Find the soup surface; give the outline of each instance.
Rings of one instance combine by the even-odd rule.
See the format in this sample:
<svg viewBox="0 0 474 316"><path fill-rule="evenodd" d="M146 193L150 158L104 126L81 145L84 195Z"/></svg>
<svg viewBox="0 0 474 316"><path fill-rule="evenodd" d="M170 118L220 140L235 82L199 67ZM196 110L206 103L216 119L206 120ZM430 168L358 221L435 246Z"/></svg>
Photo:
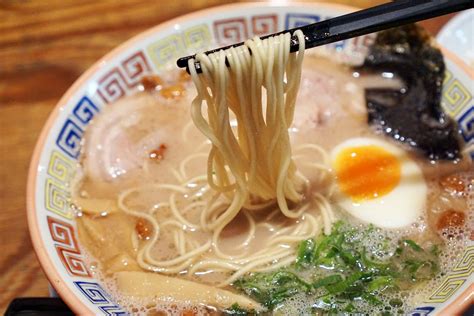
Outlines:
<svg viewBox="0 0 474 316"><path fill-rule="evenodd" d="M299 218L291 219L283 217L272 203L256 211L244 208L224 230L215 246L211 231L202 226L202 213L212 195L206 176L209 141L193 126L189 111L195 88L186 74L171 71L162 77L145 78L139 91L106 107L86 131L81 162L81 171L74 188L73 205L76 209L79 237L88 254L90 267L120 303L134 313L151 314L203 314L272 311L277 314L316 314L339 311L404 313L423 300L451 267L469 239L472 227L474 183L471 163L467 158L451 162L431 162L412 149L399 144L368 125L364 88L376 86L403 88L403 83L396 78L355 75L351 68L321 57L309 56L305 59L293 124L290 129L293 157L298 169L309 181L306 197L319 194L327 198L333 211L328 219L311 200ZM323 234L323 221L334 223L332 231ZM160 225L151 224L150 216Z"/></svg>

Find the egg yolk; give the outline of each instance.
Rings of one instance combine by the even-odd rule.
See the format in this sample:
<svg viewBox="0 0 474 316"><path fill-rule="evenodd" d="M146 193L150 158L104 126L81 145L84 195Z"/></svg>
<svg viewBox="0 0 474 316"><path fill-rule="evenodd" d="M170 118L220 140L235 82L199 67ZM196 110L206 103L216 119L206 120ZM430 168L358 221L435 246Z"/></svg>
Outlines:
<svg viewBox="0 0 474 316"><path fill-rule="evenodd" d="M381 147L372 145L344 148L337 156L334 163L334 167L339 185L341 191L350 197L355 202L377 198L382 196L393 190L398 184L400 180L401 168L399 160L392 154Z"/></svg>

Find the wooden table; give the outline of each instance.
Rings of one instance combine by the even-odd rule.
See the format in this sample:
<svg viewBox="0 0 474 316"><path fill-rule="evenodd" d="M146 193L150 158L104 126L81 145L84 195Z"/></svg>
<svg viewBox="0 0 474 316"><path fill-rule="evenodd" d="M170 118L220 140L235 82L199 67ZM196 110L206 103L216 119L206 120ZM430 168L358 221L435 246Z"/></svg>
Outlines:
<svg viewBox="0 0 474 316"><path fill-rule="evenodd" d="M25 191L29 161L38 135L47 117L63 93L89 66L113 48L133 36L154 25L185 13L233 1L225 0L176 0L172 1L126 0L80 0L58 0L30 1L0 0L0 7L0 254L0 314L13 298L23 296L48 296L48 284L34 253L27 228L25 208ZM442 17L424 23L431 32L436 33L449 17ZM337 2L364 7L387 1L341 0Z"/></svg>

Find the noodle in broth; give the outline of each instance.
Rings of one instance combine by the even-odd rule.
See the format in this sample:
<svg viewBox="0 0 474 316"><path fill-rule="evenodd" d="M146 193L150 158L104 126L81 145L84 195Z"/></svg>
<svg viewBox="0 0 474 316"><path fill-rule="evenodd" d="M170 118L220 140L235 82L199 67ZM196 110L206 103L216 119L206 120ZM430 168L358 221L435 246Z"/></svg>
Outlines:
<svg viewBox="0 0 474 316"><path fill-rule="evenodd" d="M155 184L153 190L169 190L170 196L167 206L173 216L160 224L153 215L127 206L127 197L143 188L132 188L121 193L118 200L118 207L127 214L141 218L152 224L153 235L138 252L137 261L143 269L168 274L175 274L192 267L187 273L195 274L210 269L233 274L218 286L226 286L248 272L273 270L294 260L292 248L301 241L317 234L323 224L325 232L329 233L334 217L331 206L323 195L316 193L312 195L311 210L309 201L302 203L304 187L308 185L308 180L298 172L292 160L288 128L292 124L296 97L299 86L304 50L304 43L297 54L289 54L290 33L266 40L255 39L248 41L244 47L238 49L234 48L208 56L202 54L196 57L202 63L203 74L199 75L191 67L191 75L198 90L198 95L192 105L191 112L194 123L213 143L208 156L207 176L198 176L188 180L184 171L187 163L199 154L192 155L184 159L176 175L181 184ZM302 218L284 232L280 230L278 237L260 245L259 250L250 256L246 244L254 236L256 225L266 223L256 218L255 213L271 208L281 211L285 217ZM223 230L242 209L249 224L247 236L236 248L240 250L239 254L228 255L220 247L219 238ZM169 260L157 260L153 258L152 251L164 229L173 236L179 255ZM190 193L189 182L204 185L206 200L191 201L188 205L177 207L176 196ZM211 232L213 238L203 243L199 243L187 237L186 230ZM191 222L183 215L192 210L200 213L199 222ZM325 150L315 145L304 144L299 148L314 150L327 157ZM327 173L330 167L323 162L316 167ZM289 210L287 200L297 205L297 209ZM207 116L203 115L201 108L206 100ZM266 92L266 105L262 101L261 90ZM242 77L251 77L244 88ZM225 57L229 58L230 68L225 66ZM303 35L300 30L297 34L303 44ZM230 122L235 119L238 127L232 127ZM256 53L253 59L247 47ZM242 91L253 91L245 96ZM275 227L267 227L272 231L276 231ZM284 249L281 243L291 247Z"/></svg>

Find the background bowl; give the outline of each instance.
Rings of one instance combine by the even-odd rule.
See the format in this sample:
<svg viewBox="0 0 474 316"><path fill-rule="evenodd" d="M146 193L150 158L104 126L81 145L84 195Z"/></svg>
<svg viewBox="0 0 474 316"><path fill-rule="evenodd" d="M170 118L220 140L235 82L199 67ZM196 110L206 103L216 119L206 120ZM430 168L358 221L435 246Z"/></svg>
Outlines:
<svg viewBox="0 0 474 316"><path fill-rule="evenodd" d="M349 12L352 8L338 5L324 4L273 5L269 4L250 4L246 3L219 7L190 14L157 26L133 38L114 50L99 61L77 80L60 101L50 116L37 143L31 163L28 182L28 223L34 247L46 275L63 300L78 314L118 315L125 312L96 280L84 261L83 250L77 238L73 212L69 206L71 191L70 183L76 171L82 138L87 125L102 108L124 96L133 93L144 75L161 73L179 57L187 53L206 49L210 46L242 41L247 38L303 25ZM454 268L424 301L422 305L413 310L412 315L430 315L440 311L449 312L463 308L468 303L474 288L474 242L470 243ZM444 83L443 106L447 113L457 120L472 157L474 153L474 132L472 128L474 117L472 80L474 76L467 66L447 54L445 59L447 66L446 78ZM342 59L349 59L364 53L370 40L370 36L332 44L327 48Z"/></svg>
<svg viewBox="0 0 474 316"><path fill-rule="evenodd" d="M458 14L443 27L437 36L437 39L439 43L450 50L461 58L461 59L472 67L474 67L474 9L470 9Z"/></svg>

